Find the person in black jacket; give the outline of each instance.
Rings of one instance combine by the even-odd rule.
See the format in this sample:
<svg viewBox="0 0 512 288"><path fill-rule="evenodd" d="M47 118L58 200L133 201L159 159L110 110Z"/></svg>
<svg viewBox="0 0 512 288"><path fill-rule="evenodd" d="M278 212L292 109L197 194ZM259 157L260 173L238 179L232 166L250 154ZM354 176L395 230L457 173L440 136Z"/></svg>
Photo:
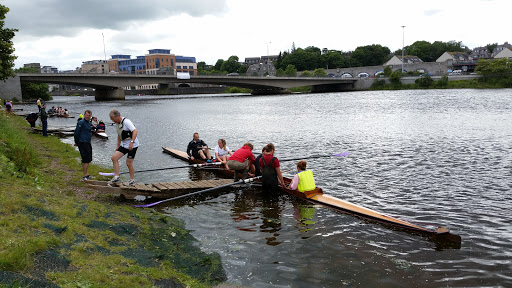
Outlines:
<svg viewBox="0 0 512 288"><path fill-rule="evenodd" d="M193 140L189 142L188 146L186 151L191 160L195 160L196 159L206 161L211 161L211 155L209 149L207 145L203 140L199 139L199 135L197 132L193 134Z"/></svg>

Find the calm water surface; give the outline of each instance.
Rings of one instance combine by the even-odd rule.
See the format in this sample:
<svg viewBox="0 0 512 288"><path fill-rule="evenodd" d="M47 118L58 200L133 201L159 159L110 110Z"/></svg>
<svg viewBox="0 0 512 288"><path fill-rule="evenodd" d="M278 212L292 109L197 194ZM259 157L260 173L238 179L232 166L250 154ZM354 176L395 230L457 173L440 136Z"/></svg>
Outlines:
<svg viewBox="0 0 512 288"><path fill-rule="evenodd" d="M278 157L286 158L351 151L350 156L342 158L322 158L308 161L308 167L314 171L317 184L328 194L389 214L423 223L444 225L463 238L461 249L447 249L439 246L428 238L306 203L287 195L262 196L257 189L234 189L185 200L162 207L163 211L184 220L205 251L220 253L230 283L255 287L439 287L444 286L471 287L512 287L512 229L510 208L512 196L512 89L499 90L435 90L358 92L254 97L250 96L128 97L126 101L108 102L95 102L93 97L58 97L49 104L63 106L76 114L90 108L99 119L108 120L108 111L114 108L133 121L139 131L140 146L135 161L136 169L148 169L180 165L184 163L161 152L161 146L184 149L195 131L214 148L217 138L225 138L230 148L237 149L246 141L252 141L257 151L269 141L276 145ZM145 183L165 181L208 179L214 177L210 172L182 169L136 175L136 180ZM111 167L110 156L115 148L115 136L106 141L93 138L94 162ZM49 126L73 126L76 119L50 119ZM294 163L284 162L281 167L290 175L294 170ZM107 125L107 134L115 135L115 128Z"/></svg>

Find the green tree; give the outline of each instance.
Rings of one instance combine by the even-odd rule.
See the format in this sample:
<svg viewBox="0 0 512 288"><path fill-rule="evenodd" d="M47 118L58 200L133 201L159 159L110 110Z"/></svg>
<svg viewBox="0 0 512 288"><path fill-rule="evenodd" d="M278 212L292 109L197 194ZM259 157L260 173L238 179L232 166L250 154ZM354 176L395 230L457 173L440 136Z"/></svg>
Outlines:
<svg viewBox="0 0 512 288"><path fill-rule="evenodd" d="M239 71L236 73L242 74L246 74L249 67L246 65L241 64L238 69L237 71Z"/></svg>
<svg viewBox="0 0 512 288"><path fill-rule="evenodd" d="M294 65L288 65L286 68L286 70L284 72L285 75L289 77L296 77L297 75L297 70Z"/></svg>
<svg viewBox="0 0 512 288"><path fill-rule="evenodd" d="M392 70L391 66L386 66L383 71L383 74L388 77L390 76L393 71Z"/></svg>
<svg viewBox="0 0 512 288"><path fill-rule="evenodd" d="M278 77L282 77L285 76L285 71L281 68L280 68L276 70L276 74L274 74Z"/></svg>
<svg viewBox="0 0 512 288"><path fill-rule="evenodd" d="M216 63L213 68L214 70L221 71L221 68L224 61L223 59L218 59Z"/></svg>
<svg viewBox="0 0 512 288"><path fill-rule="evenodd" d="M313 71L314 78L315 77L327 77L327 74L323 68L318 68Z"/></svg>
<svg viewBox="0 0 512 288"><path fill-rule="evenodd" d="M425 75L425 76L419 78L415 80L415 82L419 87L424 88L429 88L434 82L434 80L429 75Z"/></svg>
<svg viewBox="0 0 512 288"><path fill-rule="evenodd" d="M381 65L387 61L389 57L390 53L389 48L376 44L371 45L356 47L351 56L351 57L358 66L374 66Z"/></svg>
<svg viewBox="0 0 512 288"><path fill-rule="evenodd" d="M494 44L487 44L486 46L489 52L489 53L493 53L494 49L496 48L498 44L496 43L492 43Z"/></svg>
<svg viewBox="0 0 512 288"><path fill-rule="evenodd" d="M448 86L448 77L447 75L443 75L440 80L436 81L435 83L435 87L438 88L447 88Z"/></svg>
<svg viewBox="0 0 512 288"><path fill-rule="evenodd" d="M390 74L389 79L392 84L396 86L401 85L401 81L400 81L402 76L402 72L400 70L396 70Z"/></svg>
<svg viewBox="0 0 512 288"><path fill-rule="evenodd" d="M223 61L223 62L221 66L221 70L230 73L238 72L239 69L241 65L238 61L240 61L239 60L238 56L232 56L227 59L229 60Z"/></svg>
<svg viewBox="0 0 512 288"><path fill-rule="evenodd" d="M21 83L21 87L22 97L25 99L35 99L40 98L46 101L51 99L51 95L49 92L49 85L45 83ZM40 73L40 70L33 68L19 68L14 71L19 74L26 73Z"/></svg>
<svg viewBox="0 0 512 288"><path fill-rule="evenodd" d="M312 77L312 73L306 70L307 71L303 71L301 75L301 77Z"/></svg>
<svg viewBox="0 0 512 288"><path fill-rule="evenodd" d="M13 54L15 50L13 44L12 39L15 35L15 33L19 30L15 29L4 28L5 20L5 15L9 12L9 8L0 4L0 80L4 80L15 75L13 70L14 62L17 57Z"/></svg>
<svg viewBox="0 0 512 288"><path fill-rule="evenodd" d="M321 67L325 67L327 69L340 68L344 68L349 67L349 59L342 54L341 51L331 50L330 50L325 53L321 55L320 59L321 63Z"/></svg>
<svg viewBox="0 0 512 288"><path fill-rule="evenodd" d="M491 77L511 75L512 71L512 60L505 58L490 60L484 59L480 59L477 64L475 71L484 76L485 77Z"/></svg>

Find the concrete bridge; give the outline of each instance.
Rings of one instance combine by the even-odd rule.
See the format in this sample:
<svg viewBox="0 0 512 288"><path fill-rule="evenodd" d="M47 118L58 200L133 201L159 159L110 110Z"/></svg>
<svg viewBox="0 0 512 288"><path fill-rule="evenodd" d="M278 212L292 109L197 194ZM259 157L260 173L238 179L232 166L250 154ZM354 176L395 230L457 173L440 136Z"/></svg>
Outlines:
<svg viewBox="0 0 512 288"><path fill-rule="evenodd" d="M349 91L354 90L358 78L314 78L292 77L257 77L235 76L193 76L189 79L179 79L174 75L119 74L18 74L20 82L44 83L59 84L65 84L89 87L95 89L95 100L110 100L125 99L125 94L122 87L137 86L151 84L159 84L161 88L166 88L173 83L184 85L192 83L214 84L239 87L252 89L252 94L272 94L281 93L287 89L296 87L307 86L313 86L313 92L326 92Z"/></svg>

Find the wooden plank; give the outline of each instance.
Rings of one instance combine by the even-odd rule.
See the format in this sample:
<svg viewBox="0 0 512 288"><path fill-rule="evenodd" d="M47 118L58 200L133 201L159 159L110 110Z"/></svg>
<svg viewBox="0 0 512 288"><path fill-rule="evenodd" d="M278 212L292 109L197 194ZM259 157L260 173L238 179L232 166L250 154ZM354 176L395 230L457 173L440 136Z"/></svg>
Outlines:
<svg viewBox="0 0 512 288"><path fill-rule="evenodd" d="M162 192L165 191L169 190L168 188L160 183L153 183L152 185L156 188Z"/></svg>
<svg viewBox="0 0 512 288"><path fill-rule="evenodd" d="M189 189L182 183L184 182L174 182L173 184L182 189Z"/></svg>
<svg viewBox="0 0 512 288"><path fill-rule="evenodd" d="M170 191L178 189L179 187L173 184L175 183L172 182L162 182L164 183L159 183L162 185L166 187L168 187L166 188Z"/></svg>
<svg viewBox="0 0 512 288"><path fill-rule="evenodd" d="M146 186L148 190L155 192L160 192L160 190L155 187L151 184L145 184L145 186Z"/></svg>

